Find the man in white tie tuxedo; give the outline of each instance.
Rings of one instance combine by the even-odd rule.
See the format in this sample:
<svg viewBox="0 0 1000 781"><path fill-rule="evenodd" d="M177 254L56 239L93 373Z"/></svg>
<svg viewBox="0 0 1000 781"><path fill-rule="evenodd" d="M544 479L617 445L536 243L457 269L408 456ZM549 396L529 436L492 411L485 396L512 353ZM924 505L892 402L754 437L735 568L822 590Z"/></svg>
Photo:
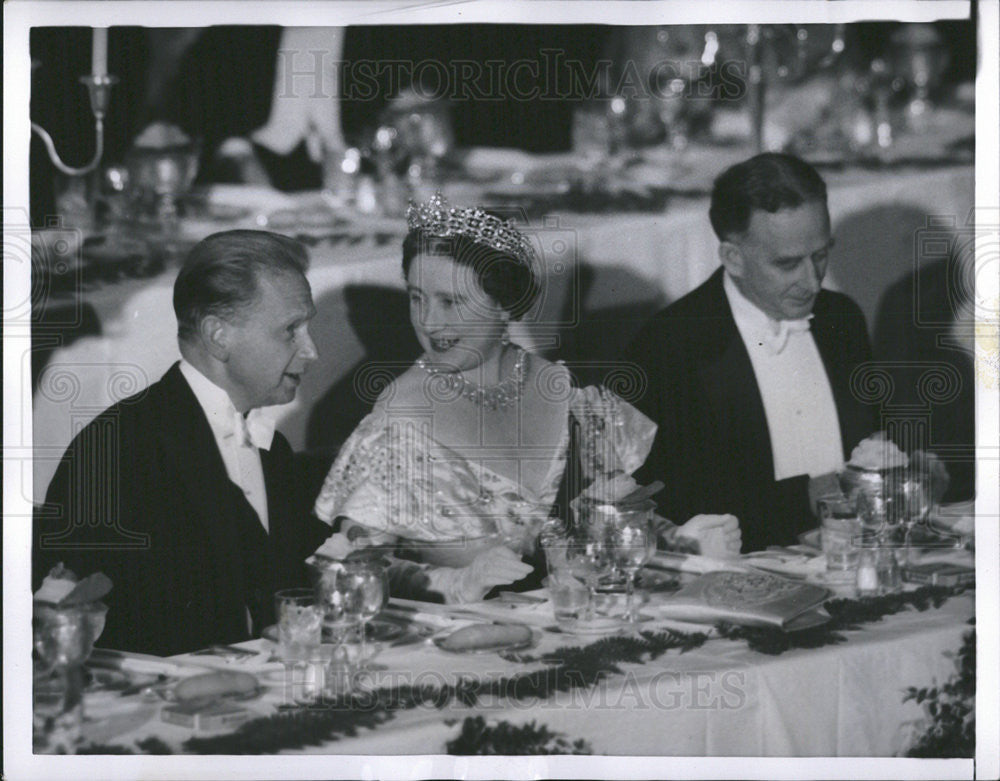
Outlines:
<svg viewBox="0 0 1000 781"><path fill-rule="evenodd" d="M670 518L684 518L703 513L732 513L739 516L745 550L795 543L797 534L816 525L810 511L809 483L842 467L852 448L876 428L875 411L852 394L849 378L854 368L872 357L863 313L849 297L821 288L833 244L825 184L813 167L792 155L762 154L725 170L714 183L709 217L718 239L721 268L702 285L657 314L634 341L628 356L646 375L646 392L637 405L660 426L651 455L643 470L647 478L665 481L660 511Z"/></svg>
<svg viewBox="0 0 1000 781"><path fill-rule="evenodd" d="M39 581L58 560L82 576L103 570L114 582L101 646L165 655L249 639L273 621L273 591L308 584L302 563L330 531L309 513L313 493L293 466L292 450L262 408L292 402L305 369L318 357L307 327L315 312L305 272L307 257L301 245L286 237L262 231L232 231L211 235L192 249L174 284L174 301L181 358L157 383L106 410L80 431L66 451L35 519L34 580Z"/></svg>

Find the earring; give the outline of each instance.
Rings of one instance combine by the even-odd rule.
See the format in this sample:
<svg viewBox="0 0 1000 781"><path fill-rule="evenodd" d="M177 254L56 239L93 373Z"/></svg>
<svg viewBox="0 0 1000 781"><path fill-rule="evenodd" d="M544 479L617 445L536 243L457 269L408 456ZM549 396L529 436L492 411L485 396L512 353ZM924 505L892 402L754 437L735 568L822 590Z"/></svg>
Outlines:
<svg viewBox="0 0 1000 781"><path fill-rule="evenodd" d="M509 346L510 342L509 331L509 325L505 324L504 330L501 335L500 340L501 346L505 347Z"/></svg>

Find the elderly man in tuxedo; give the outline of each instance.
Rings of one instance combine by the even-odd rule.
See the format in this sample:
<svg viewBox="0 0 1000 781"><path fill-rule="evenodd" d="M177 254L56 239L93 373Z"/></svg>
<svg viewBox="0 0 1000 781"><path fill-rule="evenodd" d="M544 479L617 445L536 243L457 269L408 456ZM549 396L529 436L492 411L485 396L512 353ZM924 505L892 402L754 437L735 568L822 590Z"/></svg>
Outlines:
<svg viewBox="0 0 1000 781"><path fill-rule="evenodd" d="M714 184L709 217L719 240L721 267L704 284L655 315L633 344L629 357L647 373L648 387L638 406L660 426L644 476L665 481L661 511L671 518L686 518L701 513L733 513L740 518L745 551L796 542L797 534L814 526L809 497L810 482L841 468L853 447L876 428L874 410L857 399L849 387L852 370L872 357L865 321L859 307L848 297L821 288L833 246L825 183L809 164L788 154L762 154L723 171Z"/></svg>
<svg viewBox="0 0 1000 781"><path fill-rule="evenodd" d="M315 311L305 272L307 258L301 246L287 237L265 232L240 230L214 234L193 247L175 282L174 299L181 359L150 387L104 411L74 438L62 460L35 520L34 578L37 584L54 563L61 561L81 575L103 570L114 582L101 646L166 655L250 639L273 620L273 594L276 589L306 584L303 560L329 534L329 527L310 516L311 491L300 485L289 444L259 408L292 402L304 371L318 357L307 327Z"/></svg>

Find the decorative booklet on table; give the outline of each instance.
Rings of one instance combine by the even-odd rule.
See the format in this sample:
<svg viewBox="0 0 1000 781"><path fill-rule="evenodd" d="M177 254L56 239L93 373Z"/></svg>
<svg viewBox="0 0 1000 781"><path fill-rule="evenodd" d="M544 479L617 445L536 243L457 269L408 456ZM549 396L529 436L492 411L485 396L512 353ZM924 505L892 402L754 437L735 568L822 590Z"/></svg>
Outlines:
<svg viewBox="0 0 1000 781"><path fill-rule="evenodd" d="M664 617L699 623L713 623L721 621L744 625L785 627L799 616L821 605L831 595L827 588L758 571L716 571L701 576L661 603L660 614Z"/></svg>

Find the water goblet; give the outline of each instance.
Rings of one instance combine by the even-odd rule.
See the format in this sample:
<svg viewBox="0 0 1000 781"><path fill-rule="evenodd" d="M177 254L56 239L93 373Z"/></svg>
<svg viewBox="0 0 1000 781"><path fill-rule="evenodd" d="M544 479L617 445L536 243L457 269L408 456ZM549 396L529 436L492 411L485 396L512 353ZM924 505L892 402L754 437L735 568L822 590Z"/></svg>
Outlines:
<svg viewBox="0 0 1000 781"><path fill-rule="evenodd" d="M904 566L909 565L912 551L912 534L915 527L922 526L926 523L933 502L930 478L917 475L904 480L900 487L900 494L902 505L901 519L905 530L903 542L904 550Z"/></svg>
<svg viewBox="0 0 1000 781"><path fill-rule="evenodd" d="M83 667L104 627L107 606L99 601L62 607L37 603L34 608L33 635L34 647L41 665L34 681L34 720L36 748L41 752L74 753L83 722Z"/></svg>
<svg viewBox="0 0 1000 781"><path fill-rule="evenodd" d="M357 626L357 617L348 610L352 585L351 579L345 569L343 562L331 560L322 560L310 565L315 581L315 591L323 614L322 625L322 640L338 646L342 644L351 630Z"/></svg>
<svg viewBox="0 0 1000 781"><path fill-rule="evenodd" d="M874 536L879 542L881 547L885 546L893 532L899 525L898 508L896 500L891 491L887 490L862 490L857 495L857 511L863 530L869 536Z"/></svg>
<svg viewBox="0 0 1000 781"><path fill-rule="evenodd" d="M353 618L360 627L360 651L359 668L371 670L376 669L368 660L367 629L369 622L382 611L389 599L389 587L387 571L381 562L373 558L348 560L343 563L348 591L345 607L347 614Z"/></svg>
<svg viewBox="0 0 1000 781"><path fill-rule="evenodd" d="M654 555L656 548L656 535L648 513L623 515L610 532L611 553L615 564L626 574L626 619L633 624L638 621L634 595L636 577L641 569Z"/></svg>

